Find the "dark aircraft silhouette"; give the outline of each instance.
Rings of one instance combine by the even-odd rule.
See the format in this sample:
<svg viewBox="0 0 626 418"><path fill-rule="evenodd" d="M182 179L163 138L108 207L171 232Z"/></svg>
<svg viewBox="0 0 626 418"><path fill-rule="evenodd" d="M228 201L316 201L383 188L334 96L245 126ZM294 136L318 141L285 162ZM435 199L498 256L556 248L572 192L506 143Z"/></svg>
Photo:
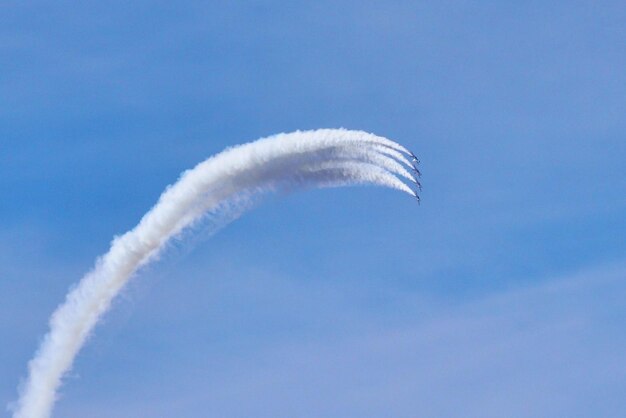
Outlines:
<svg viewBox="0 0 626 418"><path fill-rule="evenodd" d="M418 177L421 177L421 173L420 171L415 164L412 164L412 167L413 169L416 173Z"/></svg>
<svg viewBox="0 0 626 418"><path fill-rule="evenodd" d="M414 162L419 165L420 161L415 154L411 151L409 151L410 156L412 157L413 161Z"/></svg>
<svg viewBox="0 0 626 418"><path fill-rule="evenodd" d="M413 179L413 181L420 191L422 191L422 186L419 180L415 179Z"/></svg>

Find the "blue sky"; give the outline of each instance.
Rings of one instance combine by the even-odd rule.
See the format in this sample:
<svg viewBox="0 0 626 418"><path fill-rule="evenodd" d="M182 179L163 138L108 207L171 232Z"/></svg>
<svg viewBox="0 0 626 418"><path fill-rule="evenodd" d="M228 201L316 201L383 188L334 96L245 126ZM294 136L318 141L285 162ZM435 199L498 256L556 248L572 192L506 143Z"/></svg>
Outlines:
<svg viewBox="0 0 626 418"><path fill-rule="evenodd" d="M361 129L391 138L416 151L423 163L423 205L390 190L363 188L312 191L270 200L209 240L175 249L131 284L87 344L62 390L55 417L217 416L222 417L399 417L510 416L625 416L626 338L623 330L626 288L626 120L626 9L621 2L371 2L367 1L269 2L5 2L0 5L0 101L0 295L0 402L5 404L16 398L16 385L47 326L47 318L66 292L107 248L112 237L131 228L179 173L225 147L278 132L325 127Z"/></svg>

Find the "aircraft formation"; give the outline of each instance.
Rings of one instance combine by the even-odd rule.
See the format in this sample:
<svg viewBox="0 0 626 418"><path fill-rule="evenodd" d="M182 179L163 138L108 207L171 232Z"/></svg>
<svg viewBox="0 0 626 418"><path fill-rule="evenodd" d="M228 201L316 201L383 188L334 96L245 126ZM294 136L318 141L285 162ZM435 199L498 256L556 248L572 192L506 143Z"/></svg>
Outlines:
<svg viewBox="0 0 626 418"><path fill-rule="evenodd" d="M413 181L417 187L420 192L422 191L422 186L420 180L419 182L419 178L421 178L421 172L418 167L420 163L420 162L419 158L411 151L409 151L412 160L411 163L412 169L414 170L415 174ZM417 200L418 204L420 204L421 200L419 194L415 191L415 196Z"/></svg>

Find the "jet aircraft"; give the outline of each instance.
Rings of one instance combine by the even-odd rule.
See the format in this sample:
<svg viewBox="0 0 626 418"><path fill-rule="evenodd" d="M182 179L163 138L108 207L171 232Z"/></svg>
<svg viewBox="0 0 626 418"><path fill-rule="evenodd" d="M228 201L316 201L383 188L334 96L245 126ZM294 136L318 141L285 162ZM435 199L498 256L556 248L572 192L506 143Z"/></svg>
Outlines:
<svg viewBox="0 0 626 418"><path fill-rule="evenodd" d="M413 169L416 173L418 177L421 177L421 173L420 171L415 164L412 164L412 167Z"/></svg>
<svg viewBox="0 0 626 418"><path fill-rule="evenodd" d="M420 191L422 191L422 186L419 180L415 179L413 179L413 181Z"/></svg>

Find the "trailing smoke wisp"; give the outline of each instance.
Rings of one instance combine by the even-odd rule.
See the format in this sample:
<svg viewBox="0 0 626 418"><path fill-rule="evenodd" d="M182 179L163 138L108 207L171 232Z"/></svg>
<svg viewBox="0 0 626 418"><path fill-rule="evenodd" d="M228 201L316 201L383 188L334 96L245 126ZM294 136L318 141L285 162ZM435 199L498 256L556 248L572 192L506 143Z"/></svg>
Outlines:
<svg viewBox="0 0 626 418"><path fill-rule="evenodd" d="M416 192L400 179L409 180L419 187L418 170L412 164L418 160L407 150L393 141L364 132L339 129L326 129L281 134L229 149L199 164L191 170L184 172L176 183L165 190L157 203L132 230L114 239L108 252L97 260L95 267L72 289L50 319L50 328L35 356L29 363L29 376L22 387L13 418L49 418L63 375L71 368L75 357L102 315L109 309L111 302L138 269L156 259L168 241L191 227L208 214L215 222L225 224L251 205L258 198L269 192L285 192L303 188L340 186L356 184L373 184L397 189L419 198Z"/></svg>

